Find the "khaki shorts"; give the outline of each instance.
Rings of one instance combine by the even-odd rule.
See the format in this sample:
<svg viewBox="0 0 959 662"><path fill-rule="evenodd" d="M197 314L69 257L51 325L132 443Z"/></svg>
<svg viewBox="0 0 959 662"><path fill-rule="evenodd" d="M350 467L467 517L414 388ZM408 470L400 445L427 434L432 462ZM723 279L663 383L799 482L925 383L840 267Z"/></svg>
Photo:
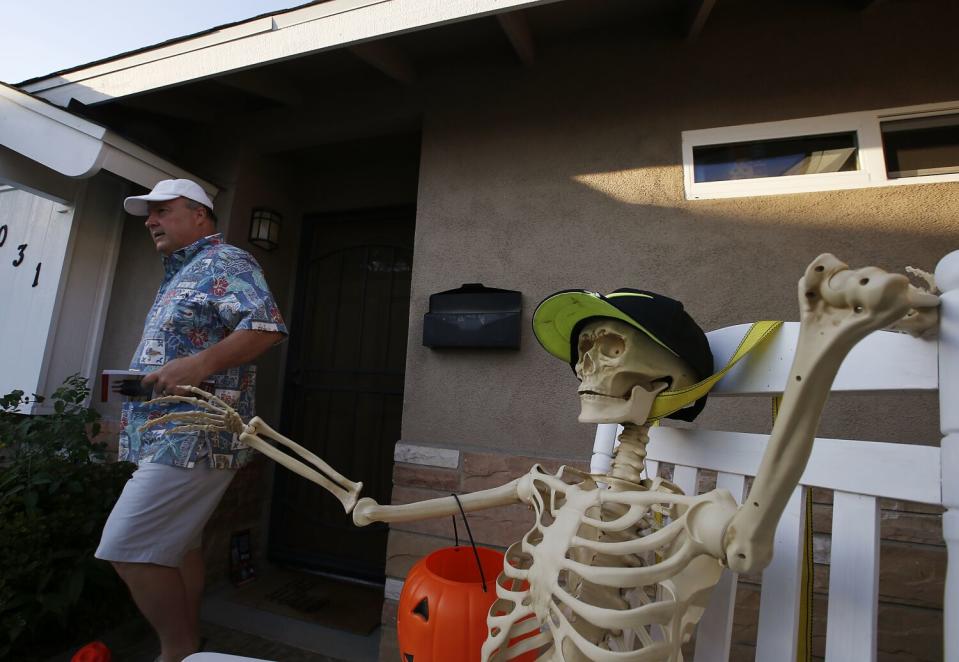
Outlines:
<svg viewBox="0 0 959 662"><path fill-rule="evenodd" d="M146 462L136 470L125 486L104 527L99 547L95 553L96 558L111 561L154 564L173 567L179 567L186 552L201 546L203 529L235 474L236 470L210 469L206 462L200 462L190 469Z"/></svg>

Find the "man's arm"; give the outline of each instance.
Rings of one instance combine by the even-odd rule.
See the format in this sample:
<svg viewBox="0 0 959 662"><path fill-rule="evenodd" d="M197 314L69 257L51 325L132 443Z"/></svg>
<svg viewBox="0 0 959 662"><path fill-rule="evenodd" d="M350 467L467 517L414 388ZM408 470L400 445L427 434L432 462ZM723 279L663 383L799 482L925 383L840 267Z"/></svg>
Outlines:
<svg viewBox="0 0 959 662"><path fill-rule="evenodd" d="M185 394L175 387L183 385L198 386L209 376L252 361L285 337L284 333L249 330L237 330L219 342L196 354L171 361L159 369L145 376L142 383L147 386L153 385L155 392L161 394Z"/></svg>

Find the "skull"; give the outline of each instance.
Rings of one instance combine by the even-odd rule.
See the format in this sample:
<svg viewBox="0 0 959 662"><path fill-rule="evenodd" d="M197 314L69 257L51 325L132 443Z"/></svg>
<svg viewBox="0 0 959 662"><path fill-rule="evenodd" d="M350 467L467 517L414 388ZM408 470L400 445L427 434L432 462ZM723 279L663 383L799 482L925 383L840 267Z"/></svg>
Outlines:
<svg viewBox="0 0 959 662"><path fill-rule="evenodd" d="M616 319L598 318L583 327L578 336L578 361L575 367L576 374L581 381L579 391L581 410L578 420L585 423L646 423L654 398L668 387L679 389L696 383L695 373L687 363L631 325Z"/></svg>

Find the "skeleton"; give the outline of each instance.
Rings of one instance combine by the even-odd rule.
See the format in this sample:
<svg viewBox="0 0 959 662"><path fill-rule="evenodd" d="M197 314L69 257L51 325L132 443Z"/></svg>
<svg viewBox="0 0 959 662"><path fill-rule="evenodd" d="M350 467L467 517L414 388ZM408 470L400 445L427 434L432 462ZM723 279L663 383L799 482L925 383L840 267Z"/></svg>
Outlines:
<svg viewBox="0 0 959 662"><path fill-rule="evenodd" d="M823 405L840 363L856 342L872 331L894 324L917 332L933 326L938 297L910 285L906 277L871 268L852 270L828 253L814 260L799 283L801 326L797 349L780 411L752 489L741 508L726 489L690 497L663 478L642 479L651 403L666 387L680 388L696 382L691 367L626 323L601 317L587 323L579 335L580 422L622 424L624 429L609 472L596 476L563 466L554 476L535 465L527 474L503 486L458 496L466 512L523 502L533 509L536 521L528 533L510 547L496 585L497 597L487 619L489 634L481 652L483 661L509 660L529 651L538 651L537 660L615 662L656 660L682 662L681 644L691 636L724 566L742 574L761 571L771 560L775 528L807 462ZM455 514L459 509L453 497L385 507L368 498L356 500L363 484L347 480L319 458L255 418L246 425L226 403L197 389L189 389L203 399L180 396L160 397L159 402L192 402L200 411L165 416L152 422L177 421L182 429L227 430L239 435L240 440L335 494L359 527L375 521L400 522ZM320 470L320 474L276 449L266 439L284 444Z"/></svg>

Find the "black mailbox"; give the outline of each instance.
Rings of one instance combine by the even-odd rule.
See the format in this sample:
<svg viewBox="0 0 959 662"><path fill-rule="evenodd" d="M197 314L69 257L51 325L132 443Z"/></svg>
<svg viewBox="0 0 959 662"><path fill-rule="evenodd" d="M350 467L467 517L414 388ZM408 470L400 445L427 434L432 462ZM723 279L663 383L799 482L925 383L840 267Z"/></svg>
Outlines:
<svg viewBox="0 0 959 662"><path fill-rule="evenodd" d="M423 345L432 348L454 347L467 348L501 348L520 349L521 293L517 291L489 288L472 282L457 289L431 294L429 301L429 310L424 317Z"/></svg>

